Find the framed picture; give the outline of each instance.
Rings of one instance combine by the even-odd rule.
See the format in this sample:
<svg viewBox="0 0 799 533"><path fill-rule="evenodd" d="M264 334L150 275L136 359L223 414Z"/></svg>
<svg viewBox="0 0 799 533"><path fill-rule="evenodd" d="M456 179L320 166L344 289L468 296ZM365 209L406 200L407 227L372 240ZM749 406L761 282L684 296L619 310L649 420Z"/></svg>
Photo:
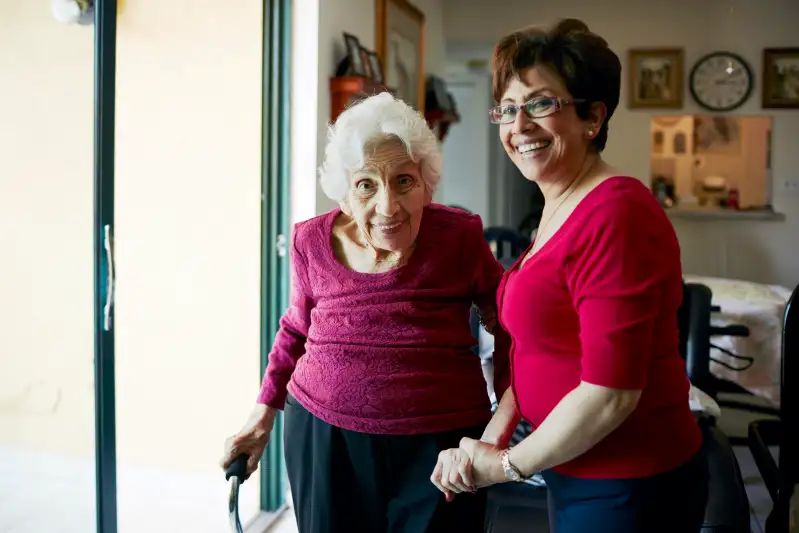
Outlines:
<svg viewBox="0 0 799 533"><path fill-rule="evenodd" d="M684 67L683 50L678 48L663 48L659 49L630 49L628 71L629 75L628 94L629 108L634 109L646 109L661 108L678 109L683 107L683 71Z"/></svg>
<svg viewBox="0 0 799 533"><path fill-rule="evenodd" d="M763 108L799 109L799 48L772 48L764 50L763 61Z"/></svg>
<svg viewBox="0 0 799 533"><path fill-rule="evenodd" d="M364 76L368 77L368 78L372 79L373 77L372 67L369 58L369 51L362 47L360 49L361 64L362 62L364 72Z"/></svg>
<svg viewBox="0 0 799 533"><path fill-rule="evenodd" d="M367 51L367 57L369 68L370 66L371 78L376 82L382 84L384 83L384 75L383 68L381 63L380 58L375 51Z"/></svg>
<svg viewBox="0 0 799 533"><path fill-rule="evenodd" d="M377 0L377 52L382 61L384 72L385 84L394 91L397 96L419 111L424 111L425 85L425 42L424 38L425 26L425 15L407 0Z"/></svg>
<svg viewBox="0 0 799 533"><path fill-rule="evenodd" d="M363 50L358 38L351 34L345 32L343 33L347 54L347 58L349 62L349 74L355 76L369 77L368 74L367 66L364 62L365 55L362 52Z"/></svg>

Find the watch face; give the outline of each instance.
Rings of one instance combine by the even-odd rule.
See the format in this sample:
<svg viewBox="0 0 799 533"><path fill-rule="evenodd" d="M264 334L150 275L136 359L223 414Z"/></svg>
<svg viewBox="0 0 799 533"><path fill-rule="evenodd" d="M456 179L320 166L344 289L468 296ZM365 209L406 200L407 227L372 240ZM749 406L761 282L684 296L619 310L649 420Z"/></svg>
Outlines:
<svg viewBox="0 0 799 533"><path fill-rule="evenodd" d="M718 52L706 56L700 59L693 68L690 75L690 90L697 103L708 110L717 111L727 111L737 108L747 100L753 88L753 78L752 71L744 60L735 54L724 52Z"/></svg>

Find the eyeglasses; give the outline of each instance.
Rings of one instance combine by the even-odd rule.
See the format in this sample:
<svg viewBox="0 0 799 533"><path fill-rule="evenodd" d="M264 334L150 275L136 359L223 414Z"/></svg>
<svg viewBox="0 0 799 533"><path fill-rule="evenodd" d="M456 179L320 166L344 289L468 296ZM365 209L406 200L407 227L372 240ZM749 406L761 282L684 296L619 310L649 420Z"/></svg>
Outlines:
<svg viewBox="0 0 799 533"><path fill-rule="evenodd" d="M507 124L515 121L520 110L524 110L527 117L532 119L539 118L543 118L553 114L561 109L565 105L578 103L586 101L581 99L566 99L555 97L544 96L537 97L521 105L509 104L500 105L490 109L489 113L490 121L494 124Z"/></svg>

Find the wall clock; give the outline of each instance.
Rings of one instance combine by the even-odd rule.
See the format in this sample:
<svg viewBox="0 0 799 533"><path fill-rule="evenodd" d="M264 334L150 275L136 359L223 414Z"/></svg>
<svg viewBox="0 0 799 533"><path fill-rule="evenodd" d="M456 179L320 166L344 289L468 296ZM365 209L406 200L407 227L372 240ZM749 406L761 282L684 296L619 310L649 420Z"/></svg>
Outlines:
<svg viewBox="0 0 799 533"><path fill-rule="evenodd" d="M690 71L689 84L690 91L695 101L701 106L711 111L728 111L738 108L748 99L752 92L754 83L754 77L751 69L744 59L733 53L720 51L709 54L699 59Z"/></svg>

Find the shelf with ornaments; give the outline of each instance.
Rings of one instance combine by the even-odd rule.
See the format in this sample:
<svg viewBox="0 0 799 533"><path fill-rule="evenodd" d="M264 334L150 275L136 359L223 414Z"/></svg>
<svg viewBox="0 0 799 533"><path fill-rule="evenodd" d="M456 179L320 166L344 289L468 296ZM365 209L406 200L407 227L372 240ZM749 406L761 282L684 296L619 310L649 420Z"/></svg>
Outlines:
<svg viewBox="0 0 799 533"><path fill-rule="evenodd" d="M338 64L334 75L330 80L331 108L331 121L335 121L343 111L361 99L384 92L396 93L385 85L382 62L376 53L363 47L357 37L345 32L343 36L347 54Z"/></svg>

